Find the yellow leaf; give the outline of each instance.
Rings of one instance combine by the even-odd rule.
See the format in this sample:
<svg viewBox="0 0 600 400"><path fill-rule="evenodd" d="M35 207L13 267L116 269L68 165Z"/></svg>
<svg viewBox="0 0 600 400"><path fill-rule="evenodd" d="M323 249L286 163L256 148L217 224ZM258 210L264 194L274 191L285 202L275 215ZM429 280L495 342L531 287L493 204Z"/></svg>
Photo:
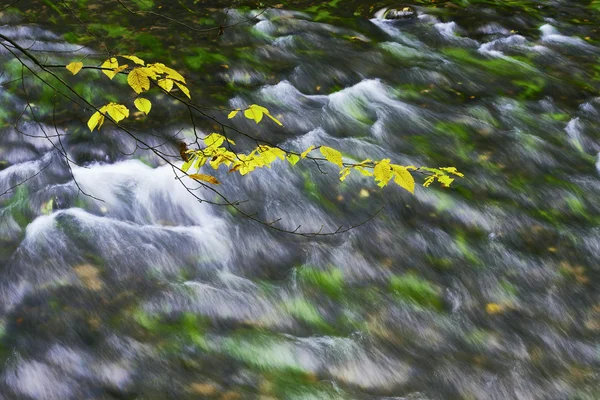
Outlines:
<svg viewBox="0 0 600 400"><path fill-rule="evenodd" d="M241 109L236 109L232 111L228 114L228 119L231 119L235 117L240 110Z"/></svg>
<svg viewBox="0 0 600 400"><path fill-rule="evenodd" d="M193 174L189 175L190 178L201 181L207 182L213 184L220 184L220 181L215 177L210 175L202 174L198 174L200 173L196 174Z"/></svg>
<svg viewBox="0 0 600 400"><path fill-rule="evenodd" d="M172 80L182 82L180 83L186 84L186 81L184 77L178 72L171 68L165 66L161 64L161 68L164 73L166 73L167 77Z"/></svg>
<svg viewBox="0 0 600 400"><path fill-rule="evenodd" d="M102 125L104 121L104 115L103 115L99 112L95 112L90 119L89 119L87 124L90 131L93 131L97 125L98 131Z"/></svg>
<svg viewBox="0 0 600 400"><path fill-rule="evenodd" d="M504 311L504 307L502 305L495 303L488 303L486 306L486 312L489 314L496 314L500 313Z"/></svg>
<svg viewBox="0 0 600 400"><path fill-rule="evenodd" d="M191 99L191 97L189 89L184 85L176 81L175 82L175 83L179 88L187 97Z"/></svg>
<svg viewBox="0 0 600 400"><path fill-rule="evenodd" d="M165 91L169 92L172 90L173 86L173 80L166 78L165 78L157 81L158 86L165 90Z"/></svg>
<svg viewBox="0 0 600 400"><path fill-rule="evenodd" d="M102 72L112 80L115 75L118 74L113 70L119 67L118 60L113 57L103 62L102 66L101 64L101 68L103 68Z"/></svg>
<svg viewBox="0 0 600 400"><path fill-rule="evenodd" d="M143 60L138 57L134 55L121 55L121 57L128 59L139 65L140 65L144 66L145 64L144 60Z"/></svg>
<svg viewBox="0 0 600 400"><path fill-rule="evenodd" d="M344 181L349 174L350 174L351 170L348 166L340 171L340 181Z"/></svg>
<svg viewBox="0 0 600 400"><path fill-rule="evenodd" d="M305 151L301 153L301 159L303 159L316 147L314 146L310 146L310 147L305 150Z"/></svg>
<svg viewBox="0 0 600 400"><path fill-rule="evenodd" d="M187 172L190 168L194 162L195 160L196 155L192 156L194 157L190 157L190 159L182 165L181 170L185 172Z"/></svg>
<svg viewBox="0 0 600 400"><path fill-rule="evenodd" d="M458 169L455 167L440 167L439 169L448 173L456 175L460 177L464 177L464 174L463 174L456 170Z"/></svg>
<svg viewBox="0 0 600 400"><path fill-rule="evenodd" d="M360 166L355 166L354 169L358 170L362 175L367 176L373 176L373 173L371 171L367 170L364 168Z"/></svg>
<svg viewBox="0 0 600 400"><path fill-rule="evenodd" d="M124 70L128 68L128 64L123 64L113 70L113 71L115 74L115 75Z"/></svg>
<svg viewBox="0 0 600 400"><path fill-rule="evenodd" d="M299 162L300 158L298 155L294 154L287 154L286 158L291 165L294 165Z"/></svg>
<svg viewBox="0 0 600 400"><path fill-rule="evenodd" d="M424 187L428 187L434 182L435 178L435 176L430 176L424 181L423 185Z"/></svg>
<svg viewBox="0 0 600 400"><path fill-rule="evenodd" d="M75 75L82 69L83 65L83 63L81 62L70 62L66 67L66 69L70 71L73 75Z"/></svg>
<svg viewBox="0 0 600 400"><path fill-rule="evenodd" d="M215 133L211 133L211 134L207 136L204 140L205 144L206 144L207 148L217 147L221 146L224 142L225 141L225 137L219 134Z"/></svg>
<svg viewBox="0 0 600 400"><path fill-rule="evenodd" d="M449 187L450 185L454 180L454 178L450 178L450 177L446 175L442 175L437 177L439 182L445 187Z"/></svg>
<svg viewBox="0 0 600 400"><path fill-rule="evenodd" d="M152 105L150 101L144 98L139 97L141 98L137 98L134 102L134 104L138 110L146 114L146 116L150 112Z"/></svg>
<svg viewBox="0 0 600 400"><path fill-rule="evenodd" d="M119 104L114 103L110 103L104 107L106 111L117 123L126 118L129 117L129 110L126 106Z"/></svg>
<svg viewBox="0 0 600 400"><path fill-rule="evenodd" d="M277 119L270 114L271 113L266 112L265 115L275 122L277 124L280 126L283 126L283 124Z"/></svg>
<svg viewBox="0 0 600 400"><path fill-rule="evenodd" d="M320 146L320 151L327 161L339 166L341 169L343 166L342 156L339 151L329 147L324 146Z"/></svg>
<svg viewBox="0 0 600 400"><path fill-rule="evenodd" d="M262 107L254 105L252 105L244 111L244 116L249 119L254 120L257 124L262 120L264 113L261 109Z"/></svg>
<svg viewBox="0 0 600 400"><path fill-rule="evenodd" d="M375 165L374 169L374 173L375 181L378 182L378 186L382 187L386 186L392 177L392 171L390 165L390 159L383 159Z"/></svg>
<svg viewBox="0 0 600 400"><path fill-rule="evenodd" d="M414 179L412 175L405 167L397 165L392 164L391 167L394 174L394 182L401 187L414 194L415 183Z"/></svg>
<svg viewBox="0 0 600 400"><path fill-rule="evenodd" d="M148 76L146 73L144 68L135 68L128 74L127 81L133 90L138 94L150 89L150 81Z"/></svg>

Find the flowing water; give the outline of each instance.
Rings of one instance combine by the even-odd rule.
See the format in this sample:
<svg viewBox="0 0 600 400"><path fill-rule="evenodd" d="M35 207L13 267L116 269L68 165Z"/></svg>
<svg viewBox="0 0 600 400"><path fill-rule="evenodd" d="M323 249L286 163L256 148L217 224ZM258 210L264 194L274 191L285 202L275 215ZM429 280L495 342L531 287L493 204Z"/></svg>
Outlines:
<svg viewBox="0 0 600 400"><path fill-rule="evenodd" d="M360 222L386 204L376 219L345 234L322 238L306 238L280 233L244 219L229 209L196 202L175 178L171 168L107 125L98 133L85 132L89 110L71 109L53 119L53 91L36 90L32 81L10 86L20 70L6 49L0 49L0 121L0 194L0 230L0 400L135 399L596 399L600 398L600 86L598 16L591 2L477 2L465 7L417 6L417 19L388 21L375 8L334 5L282 7L262 12L245 7L209 10L213 20L255 18L187 48L183 27L155 31L167 38L163 55L180 53L194 96L210 107L237 108L253 103L264 105L284 121L284 129L264 122L257 126L238 117L231 122L239 129L295 150L322 143L339 149L352 158L389 158L406 165L455 166L467 175L448 188L417 188L414 196L397 187L379 188L359 174L340 183L333 168L282 164L241 177L218 171L222 191L268 221L281 217L281 228L326 231ZM52 62L61 63L103 52L97 42L70 45L69 27L7 10L0 15L0 32ZM165 110L136 123L139 137L176 155L179 140L192 141L193 133L186 111L163 100ZM76 88L119 92L100 78ZM27 112L14 124L30 97L45 99L34 105L38 119ZM212 125L198 117L198 129L207 134ZM74 162L68 166L60 152L63 147ZM149 40L138 40L141 56Z"/></svg>

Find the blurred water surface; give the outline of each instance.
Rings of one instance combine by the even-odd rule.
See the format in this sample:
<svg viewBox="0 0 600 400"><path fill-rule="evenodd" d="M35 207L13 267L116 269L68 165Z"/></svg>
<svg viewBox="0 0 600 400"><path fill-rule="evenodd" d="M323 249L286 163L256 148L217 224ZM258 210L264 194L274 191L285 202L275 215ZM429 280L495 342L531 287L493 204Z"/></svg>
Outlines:
<svg viewBox="0 0 600 400"><path fill-rule="evenodd" d="M385 20L371 3L349 0L346 5L295 3L267 10L217 3L197 24L255 19L198 39L183 27L144 26L132 15L130 32L106 29L108 40L136 37L140 56L160 55L178 60L198 101L210 107L238 108L254 102L268 107L286 126L231 120L235 127L298 151L314 143L332 146L357 159L387 157L404 164L456 167L467 175L450 188L418 188L413 196L397 187L378 188L367 178L355 175L340 183L333 168L282 164L241 177L218 171L223 192L267 220L281 218L286 229L327 230L359 222L387 203L376 219L341 236L308 239L279 233L246 220L227 209L195 202L173 176L173 170L106 125L99 133L85 132L90 110L73 109L53 119L52 105L32 104L40 120L27 113L14 125L29 96L44 98L27 79L22 90L8 82L20 70L6 49L0 49L0 121L0 193L44 170L0 198L0 399L254 399L600 399L600 126L598 5L577 1L482 1L446 3L446 7L414 2L418 17L410 20ZM93 39L81 46L67 33L74 28L31 18L25 11L37 3L26 1L0 14L0 31L51 62L62 63L103 52ZM136 123L139 137L154 145L167 142L164 151L177 155L179 139L190 141L193 134L187 111L158 98L165 110ZM120 87L82 74L79 88L93 97ZM190 15L173 3L161 10L183 20ZM73 163L71 172L58 150L58 134ZM215 128L208 121L197 121L204 134ZM79 188L102 201L80 194ZM148 38L165 38L162 45ZM224 122L226 114L212 113Z"/></svg>

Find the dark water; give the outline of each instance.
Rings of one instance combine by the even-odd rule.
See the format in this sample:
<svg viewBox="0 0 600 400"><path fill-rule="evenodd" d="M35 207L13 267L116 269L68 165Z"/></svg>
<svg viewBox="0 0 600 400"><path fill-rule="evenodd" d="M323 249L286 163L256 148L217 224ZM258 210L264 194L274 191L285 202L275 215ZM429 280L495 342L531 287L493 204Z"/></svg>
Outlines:
<svg viewBox="0 0 600 400"><path fill-rule="evenodd" d="M195 202L160 160L108 126L90 135L84 125L91 111L63 107L53 119L53 92L44 92L30 79L16 85L21 70L4 48L0 50L0 123L0 193L43 169L41 173L0 197L0 399L437 399L600 399L600 127L598 7L594 2L461 2L437 6L416 2L418 19L390 22L377 17L379 8L351 1L314 5L295 3L261 13L243 6L226 10L230 22L256 16L255 20L197 39L182 27L165 31L159 18L149 27L137 26L135 39L115 30L112 40L145 57L178 55L196 99L207 106L234 108L257 102L282 119L285 127L232 120L235 127L296 150L320 143L341 149L348 157L379 159L387 157L404 164L456 167L467 175L451 188L417 188L415 197L397 187L380 189L365 177L352 175L342 184L333 168L325 175L313 166L279 164L243 177L217 173L229 198L250 200L244 207L266 219L282 218L282 228L316 230L359 222L387 203L377 219L346 234L313 240L282 234L248 221L228 209ZM68 44L71 27L6 11L0 15L0 32L52 62L63 63L87 55L95 62L103 60L98 42L79 37L88 45ZM177 140L193 141L187 111L157 97L155 118L136 122L137 136L155 145L167 142L162 151L177 155ZM77 87L96 101L120 86L96 79ZM195 20L208 26L223 19L225 3ZM34 108L13 125L29 96L40 102ZM172 3L162 10L184 20L186 15ZM197 127L207 134L215 127L198 116ZM150 40L147 31L166 37L163 48ZM59 151L63 145L72 161L72 174ZM102 200L80 195L75 180L83 191ZM226 114L210 111L223 122Z"/></svg>

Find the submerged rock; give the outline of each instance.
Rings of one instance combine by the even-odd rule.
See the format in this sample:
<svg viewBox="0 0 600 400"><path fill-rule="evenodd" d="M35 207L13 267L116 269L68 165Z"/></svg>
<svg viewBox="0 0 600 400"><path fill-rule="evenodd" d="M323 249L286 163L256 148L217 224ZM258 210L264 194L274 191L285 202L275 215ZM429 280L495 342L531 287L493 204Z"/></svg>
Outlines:
<svg viewBox="0 0 600 400"><path fill-rule="evenodd" d="M376 18L388 20L404 20L413 19L417 17L417 12L415 8L411 6L406 5L402 5L395 8L384 8L380 10L375 14Z"/></svg>

